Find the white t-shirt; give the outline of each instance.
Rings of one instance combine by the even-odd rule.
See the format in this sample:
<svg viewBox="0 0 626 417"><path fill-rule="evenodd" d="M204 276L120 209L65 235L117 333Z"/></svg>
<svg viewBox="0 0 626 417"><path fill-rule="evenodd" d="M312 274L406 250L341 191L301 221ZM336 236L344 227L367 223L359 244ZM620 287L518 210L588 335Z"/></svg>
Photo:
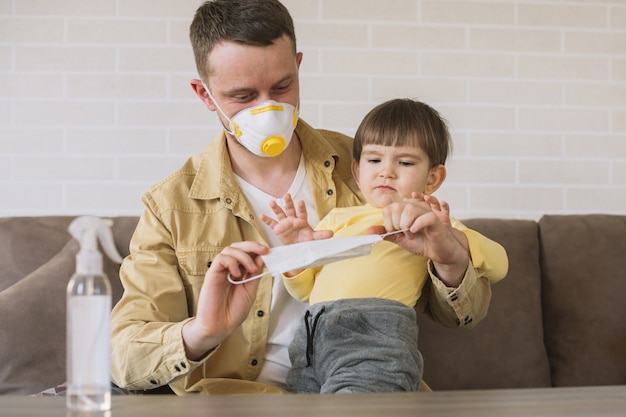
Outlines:
<svg viewBox="0 0 626 417"><path fill-rule="evenodd" d="M291 297L285 289L281 275L273 276L273 286L268 341L264 365L257 380L266 383L285 388L286 375L291 365L288 353L288 346L292 339L296 328L302 319L308 304L300 302ZM308 181L304 161L301 157L295 178L288 191L295 202L303 200L306 206L309 224L313 227L320 221L314 206L311 189ZM263 192L241 178L237 177L243 191L258 216L262 214L272 218L276 217L269 205L270 201L277 201L280 207L284 208L284 202L282 198L277 198ZM271 246L281 246L280 242L270 227L261 222Z"/></svg>

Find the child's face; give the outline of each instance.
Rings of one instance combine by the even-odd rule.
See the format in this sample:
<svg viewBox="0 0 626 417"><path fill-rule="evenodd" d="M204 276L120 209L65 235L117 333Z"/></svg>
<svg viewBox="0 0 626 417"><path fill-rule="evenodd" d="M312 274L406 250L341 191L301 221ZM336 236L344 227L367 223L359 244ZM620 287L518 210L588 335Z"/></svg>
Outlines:
<svg viewBox="0 0 626 417"><path fill-rule="evenodd" d="M439 173L443 171L445 178L445 170L442 165L431 169L429 159L425 152L420 148L409 146L398 147L369 144L363 147L360 161L353 161L352 168L353 174L367 202L376 207L384 207L394 202L399 202L406 198L410 198L412 192L416 192L428 194L435 191L444 178L439 178Z"/></svg>

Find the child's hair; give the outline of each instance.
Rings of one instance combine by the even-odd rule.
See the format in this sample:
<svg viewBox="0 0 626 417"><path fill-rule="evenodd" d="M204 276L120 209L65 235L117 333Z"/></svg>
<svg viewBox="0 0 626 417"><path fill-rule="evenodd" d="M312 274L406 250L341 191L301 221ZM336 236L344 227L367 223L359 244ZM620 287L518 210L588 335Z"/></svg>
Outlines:
<svg viewBox="0 0 626 417"><path fill-rule="evenodd" d="M353 158L359 163L363 145L371 144L389 146L410 146L422 148L429 158L430 167L444 164L451 151L452 143L446 122L435 109L422 102L406 98L389 100L375 107L366 115L356 131L353 149Z"/></svg>

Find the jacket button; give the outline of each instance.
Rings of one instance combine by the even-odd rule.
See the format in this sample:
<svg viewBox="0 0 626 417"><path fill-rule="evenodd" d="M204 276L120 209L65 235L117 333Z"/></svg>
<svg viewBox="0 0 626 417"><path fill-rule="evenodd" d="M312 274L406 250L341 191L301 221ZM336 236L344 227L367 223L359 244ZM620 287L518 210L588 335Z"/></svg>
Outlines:
<svg viewBox="0 0 626 417"><path fill-rule="evenodd" d="M151 384L156 385L158 384L158 381L157 381L153 379L149 381Z"/></svg>
<svg viewBox="0 0 626 417"><path fill-rule="evenodd" d="M259 362L255 359L254 359L250 362L252 366L256 366L258 363Z"/></svg>
<svg viewBox="0 0 626 417"><path fill-rule="evenodd" d="M262 310L258 310L256 314L257 314L258 317L263 317L264 315L264 311Z"/></svg>
<svg viewBox="0 0 626 417"><path fill-rule="evenodd" d="M330 167L331 164L330 161L329 162L328 160L324 162L324 166L326 167Z"/></svg>
<svg viewBox="0 0 626 417"><path fill-rule="evenodd" d="M335 192L331 189L328 189L326 193L327 193L328 196L332 196L334 193Z"/></svg>
<svg viewBox="0 0 626 417"><path fill-rule="evenodd" d="M232 204L232 202L231 198L226 198L226 200L225 200L228 205Z"/></svg>

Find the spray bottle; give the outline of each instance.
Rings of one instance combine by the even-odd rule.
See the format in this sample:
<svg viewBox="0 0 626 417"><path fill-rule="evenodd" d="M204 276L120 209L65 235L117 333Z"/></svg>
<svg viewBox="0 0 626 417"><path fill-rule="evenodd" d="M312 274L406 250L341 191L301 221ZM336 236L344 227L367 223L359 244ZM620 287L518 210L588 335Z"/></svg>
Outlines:
<svg viewBox="0 0 626 417"><path fill-rule="evenodd" d="M116 249L110 228L113 221L92 216L82 216L77 218L69 225L69 232L80 244L80 250L76 257L76 272L71 278L67 288L67 384L67 392L66 405L68 409L83 411L96 411L109 410L111 405L110 362L110 335L111 287L109 280L103 273L102 255L98 250L98 239L106 253L113 261L121 263L122 259Z"/></svg>

